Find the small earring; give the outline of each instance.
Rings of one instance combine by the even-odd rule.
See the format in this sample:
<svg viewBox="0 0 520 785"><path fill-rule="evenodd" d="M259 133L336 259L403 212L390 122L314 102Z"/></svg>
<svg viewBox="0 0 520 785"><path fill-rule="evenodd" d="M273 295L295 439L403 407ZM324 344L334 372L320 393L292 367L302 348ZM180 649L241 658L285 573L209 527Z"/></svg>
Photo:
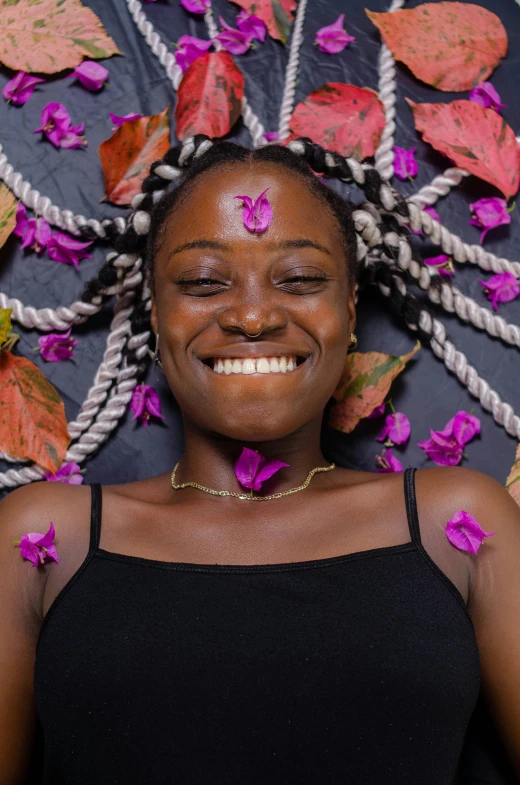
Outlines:
<svg viewBox="0 0 520 785"><path fill-rule="evenodd" d="M350 341L349 348L352 347L354 347L353 348L357 346L358 341L357 337L354 332L351 332L350 335Z"/></svg>
<svg viewBox="0 0 520 785"><path fill-rule="evenodd" d="M159 356L159 333L157 333L156 336L155 351L154 349L153 359L154 369L155 369L157 365L162 371L162 363Z"/></svg>

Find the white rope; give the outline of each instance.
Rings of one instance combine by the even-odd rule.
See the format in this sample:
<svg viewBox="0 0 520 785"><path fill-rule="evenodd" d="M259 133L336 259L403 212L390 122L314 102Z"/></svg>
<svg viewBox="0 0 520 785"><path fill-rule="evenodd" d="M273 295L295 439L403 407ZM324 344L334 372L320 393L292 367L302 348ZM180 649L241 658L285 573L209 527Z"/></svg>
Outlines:
<svg viewBox="0 0 520 785"><path fill-rule="evenodd" d="M471 174L465 170L455 167L445 169L444 173L435 177L430 184L424 186L406 200L412 202L421 208L427 205L431 206L437 202L439 198L447 195L453 187L458 186L462 180Z"/></svg>
<svg viewBox="0 0 520 785"><path fill-rule="evenodd" d="M298 73L300 50L303 39L303 27L307 3L308 0L300 0L297 11L293 27L291 39L289 58L285 77L285 81L279 119L279 130L278 132L280 140L285 140L289 135L289 125L293 110L297 77Z"/></svg>

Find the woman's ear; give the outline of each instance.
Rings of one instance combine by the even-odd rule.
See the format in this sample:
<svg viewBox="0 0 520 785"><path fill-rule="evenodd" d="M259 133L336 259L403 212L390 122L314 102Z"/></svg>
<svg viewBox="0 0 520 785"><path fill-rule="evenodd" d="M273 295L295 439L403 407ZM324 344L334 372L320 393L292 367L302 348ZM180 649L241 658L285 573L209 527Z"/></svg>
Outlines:
<svg viewBox="0 0 520 785"><path fill-rule="evenodd" d="M357 318L356 320L355 290L355 287L352 287L349 293L347 308L348 314L349 332L355 332Z"/></svg>
<svg viewBox="0 0 520 785"><path fill-rule="evenodd" d="M151 304L150 323L153 331L157 336L158 330L158 325L157 310L156 301L153 291L151 294Z"/></svg>

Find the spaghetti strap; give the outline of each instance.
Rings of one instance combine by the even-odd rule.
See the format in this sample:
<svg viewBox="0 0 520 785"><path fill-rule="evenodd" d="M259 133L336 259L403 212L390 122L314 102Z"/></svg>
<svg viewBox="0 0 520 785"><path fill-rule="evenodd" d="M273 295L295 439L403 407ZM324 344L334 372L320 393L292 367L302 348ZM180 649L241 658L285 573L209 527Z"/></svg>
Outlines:
<svg viewBox="0 0 520 785"><path fill-rule="evenodd" d="M101 528L102 495L101 485L98 483L91 484L91 511L90 534L89 555L99 547Z"/></svg>
<svg viewBox="0 0 520 785"><path fill-rule="evenodd" d="M415 488L415 467L408 467L404 473L404 488L406 508L409 530L412 541L420 548L422 547L417 508Z"/></svg>

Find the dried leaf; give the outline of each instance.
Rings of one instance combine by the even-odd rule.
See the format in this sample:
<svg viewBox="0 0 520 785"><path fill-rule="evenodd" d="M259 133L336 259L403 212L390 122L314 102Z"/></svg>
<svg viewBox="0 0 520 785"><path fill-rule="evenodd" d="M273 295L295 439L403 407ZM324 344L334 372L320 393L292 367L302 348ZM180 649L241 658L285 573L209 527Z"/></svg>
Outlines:
<svg viewBox="0 0 520 785"><path fill-rule="evenodd" d="M478 5L456 2L429 2L410 9L400 10L390 13L374 13L367 10L367 15L379 30L386 44L396 59L404 63L418 79L443 91L462 91L470 89L487 78L507 53L507 33L499 18L492 12Z"/></svg>
<svg viewBox="0 0 520 785"><path fill-rule="evenodd" d="M163 157L170 147L170 127L168 115L168 106L164 111L155 116L147 116L123 123L108 139L100 144L99 153L104 175L106 196L113 204L128 205L134 196L141 191L141 185L151 163Z"/></svg>
<svg viewBox="0 0 520 785"><path fill-rule="evenodd" d="M0 347L3 345L12 329L11 318L12 309L6 309L0 308Z"/></svg>
<svg viewBox="0 0 520 785"><path fill-rule="evenodd" d="M457 166L463 168L483 180L494 185L507 197L513 196L518 190L520 183L520 147L516 141L514 132L500 115L492 109L467 100L459 100L446 104L417 104L407 98L414 115L415 128L423 134L424 140L453 160Z"/></svg>
<svg viewBox="0 0 520 785"><path fill-rule="evenodd" d="M421 344L418 340L413 350L407 354L400 356L394 356L378 352L354 352L348 355L344 373L333 395L334 399L338 402L330 410L329 426L349 434L361 419L370 415L373 410L385 400L393 380L405 367L408 362L420 348Z"/></svg>
<svg viewBox="0 0 520 785"><path fill-rule="evenodd" d="M211 137L221 137L227 135L241 114L241 104L244 92L244 76L229 53L225 51L209 52L195 60L186 71L179 87L175 112L178 138L182 140L196 134L205 134Z"/></svg>
<svg viewBox="0 0 520 785"><path fill-rule="evenodd" d="M0 248L4 245L10 235L15 227L16 223L17 201L8 187L0 183Z"/></svg>
<svg viewBox="0 0 520 785"><path fill-rule="evenodd" d="M517 445L515 460L505 484L506 488L516 502L520 505L520 444Z"/></svg>
<svg viewBox="0 0 520 785"><path fill-rule="evenodd" d="M303 101L296 106L290 121L290 130L294 136L308 136L314 141L328 149L335 151L347 157L353 157L360 161L374 153L378 146L385 123L384 108L376 93L372 90L341 83L326 83L312 93Z"/></svg>
<svg viewBox="0 0 520 785"><path fill-rule="evenodd" d="M115 43L106 32L97 16L77 0L3 0L0 4L0 61L15 71L22 70L27 72L56 73L68 68L73 68L81 62L83 58L94 59L106 58L120 53Z"/></svg>
<svg viewBox="0 0 520 785"><path fill-rule="evenodd" d="M63 461L70 439L65 414L64 405L57 392L37 367L30 361L23 357L15 356L5 349L0 354L0 449L15 458L32 460L48 471L55 472Z"/></svg>
<svg viewBox="0 0 520 785"><path fill-rule="evenodd" d="M268 33L272 38L280 41L285 44L289 36L294 17L294 12L297 6L296 0L231 0L242 8L247 12L256 16L264 22L267 28Z"/></svg>

